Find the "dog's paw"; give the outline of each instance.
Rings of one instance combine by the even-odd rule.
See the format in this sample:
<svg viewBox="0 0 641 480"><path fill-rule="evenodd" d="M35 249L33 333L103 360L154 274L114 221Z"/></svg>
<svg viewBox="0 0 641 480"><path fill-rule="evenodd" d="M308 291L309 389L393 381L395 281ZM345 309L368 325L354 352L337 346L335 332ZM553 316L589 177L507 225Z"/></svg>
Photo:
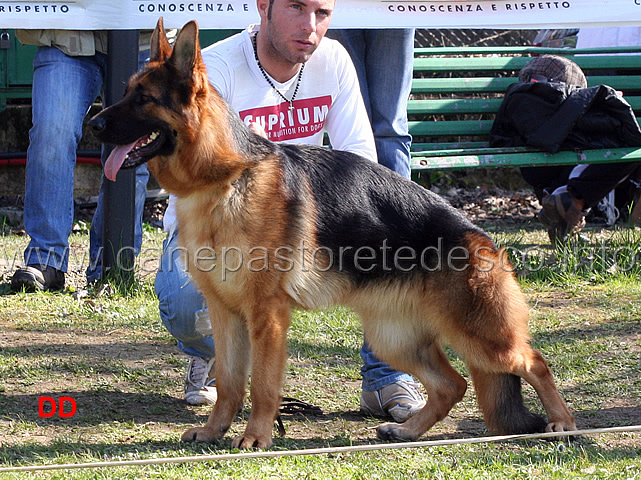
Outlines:
<svg viewBox="0 0 641 480"><path fill-rule="evenodd" d="M576 425L572 422L550 422L546 427L545 432L557 432L576 431L577 429Z"/></svg>
<svg viewBox="0 0 641 480"><path fill-rule="evenodd" d="M223 434L216 434L213 430L205 427L196 427L190 429L183 433L181 437L181 441L186 442L196 442L215 443L219 441Z"/></svg>
<svg viewBox="0 0 641 480"><path fill-rule="evenodd" d="M256 448L265 450L270 448L272 444L271 436L265 436L253 435L245 433L244 435L234 438L232 442L232 448L245 449L252 449Z"/></svg>
<svg viewBox="0 0 641 480"><path fill-rule="evenodd" d="M545 432L563 432L576 431L577 429L576 424L573 418L565 421L561 421L551 422L546 426ZM567 441L573 440L578 437L568 437L565 436L561 437L551 437L554 439L561 439Z"/></svg>
<svg viewBox="0 0 641 480"><path fill-rule="evenodd" d="M415 433L401 424L395 423L386 423L377 427L377 434L379 439L387 441L415 441L418 437Z"/></svg>

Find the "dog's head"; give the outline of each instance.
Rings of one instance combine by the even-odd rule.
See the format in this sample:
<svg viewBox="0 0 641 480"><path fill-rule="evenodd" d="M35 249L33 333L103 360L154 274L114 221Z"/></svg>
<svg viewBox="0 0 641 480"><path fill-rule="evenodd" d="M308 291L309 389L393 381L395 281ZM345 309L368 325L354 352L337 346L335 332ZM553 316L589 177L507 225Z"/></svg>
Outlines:
<svg viewBox="0 0 641 480"><path fill-rule="evenodd" d="M130 79L124 97L92 118L89 123L100 142L116 145L105 164L104 173L107 178L114 181L120 168L131 168L157 158L149 165L152 172L162 169L158 163L166 164L176 157L189 154L189 145L194 143L199 129L200 112L207 103L210 92L205 67L202 61L198 36L198 27L195 21L188 22L181 30L172 50L165 33L161 17L152 35L149 63ZM163 165L175 170L178 166Z"/></svg>

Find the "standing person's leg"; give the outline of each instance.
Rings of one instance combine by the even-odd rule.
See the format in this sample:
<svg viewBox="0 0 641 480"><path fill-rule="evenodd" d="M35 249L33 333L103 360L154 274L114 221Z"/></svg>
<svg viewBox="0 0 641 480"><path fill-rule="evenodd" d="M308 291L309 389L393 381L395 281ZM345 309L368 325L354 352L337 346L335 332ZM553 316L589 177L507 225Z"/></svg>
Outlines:
<svg viewBox="0 0 641 480"><path fill-rule="evenodd" d="M18 270L12 279L12 289L35 289L57 290L64 288L64 273L67 269L68 259L68 239L73 225L73 187L77 145L82 135L82 122L89 108L99 93L104 77L105 56L99 53L88 57L70 57L53 47L40 47L35 55L32 100L32 117L33 125L30 131L30 143L27 154L24 224L31 239L24 256L26 266Z"/></svg>
<svg viewBox="0 0 641 480"><path fill-rule="evenodd" d="M104 185L105 179L103 174L100 190L98 197L97 207L92 220L90 231L90 241L89 264L86 270L87 283L92 283L101 279L102 273L102 253L103 241L102 237L103 221L104 189ZM142 231L143 217L149 172L145 163L136 168L135 185L135 208L134 217L135 221L134 230L134 255L137 256L140 252L142 244ZM141 69L149 59L149 47L139 51L139 68Z"/></svg>
<svg viewBox="0 0 641 480"><path fill-rule="evenodd" d="M365 53L365 71L367 82L369 113L376 144L379 162L406 178L410 178L410 150L412 138L408 130L407 108L412 85L414 36L414 29L371 29L365 31L367 49Z"/></svg>
<svg viewBox="0 0 641 480"><path fill-rule="evenodd" d="M356 69L361 91L374 134L379 162L406 178L410 178L410 149L412 138L408 131L407 104L411 90L413 66L414 29L338 29L328 31L327 36L338 40L348 51Z"/></svg>

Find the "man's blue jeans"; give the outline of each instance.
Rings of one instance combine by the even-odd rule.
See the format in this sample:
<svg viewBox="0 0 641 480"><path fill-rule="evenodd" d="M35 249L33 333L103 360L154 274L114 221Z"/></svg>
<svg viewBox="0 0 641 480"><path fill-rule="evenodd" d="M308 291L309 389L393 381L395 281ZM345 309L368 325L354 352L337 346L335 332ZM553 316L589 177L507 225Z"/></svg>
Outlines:
<svg viewBox="0 0 641 480"><path fill-rule="evenodd" d="M40 47L35 55L32 94L32 117L33 125L29 132L30 140L27 155L24 219L25 228L31 239L25 253L25 265L39 264L51 266L59 270L66 271L69 257L68 239L73 225L74 204L73 191L77 147L82 135L83 119L100 91L105 73L106 55L98 53L92 56L75 57L67 56L55 47Z"/></svg>
<svg viewBox="0 0 641 480"><path fill-rule="evenodd" d="M378 162L405 177L410 178L410 149L412 138L408 131L407 107L411 89L413 67L414 29L339 29L328 31L327 36L338 40L347 49L355 66L361 91L374 134L378 158Z"/></svg>
<svg viewBox="0 0 641 480"><path fill-rule="evenodd" d="M328 31L328 36L337 40L347 49L355 66L362 94L374 134L378 158L378 162L405 177L410 179L410 149L412 138L408 131L407 104L410 95L413 69L414 29L340 29ZM364 391L374 391L399 380L414 381L410 375L394 370L375 356L365 340L360 353L363 360L361 372L363 380L362 387Z"/></svg>
<svg viewBox="0 0 641 480"><path fill-rule="evenodd" d="M32 91L32 125L27 156L24 223L31 240L24 253L25 265L47 265L66 272L69 258L68 239L72 229L74 208L73 189L77 147L82 135L83 119L100 92L104 78L106 65L106 55L98 53L92 56L68 56L55 47L39 47L34 59L34 73ZM102 188L92 225L91 248L97 251L102 244ZM136 242L139 251L142 235L142 210L144 205L144 200L137 203ZM137 177L137 197L144 194L148 173L145 167Z"/></svg>

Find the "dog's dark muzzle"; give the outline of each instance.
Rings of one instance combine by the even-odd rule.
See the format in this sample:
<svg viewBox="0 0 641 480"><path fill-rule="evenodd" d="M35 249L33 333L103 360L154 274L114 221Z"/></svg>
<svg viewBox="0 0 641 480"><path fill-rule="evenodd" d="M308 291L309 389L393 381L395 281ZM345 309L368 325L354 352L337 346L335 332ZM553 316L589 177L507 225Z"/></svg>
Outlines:
<svg viewBox="0 0 641 480"><path fill-rule="evenodd" d="M92 130L93 133L99 138L105 131L107 126L107 122L103 117L95 116L89 120L88 125Z"/></svg>

